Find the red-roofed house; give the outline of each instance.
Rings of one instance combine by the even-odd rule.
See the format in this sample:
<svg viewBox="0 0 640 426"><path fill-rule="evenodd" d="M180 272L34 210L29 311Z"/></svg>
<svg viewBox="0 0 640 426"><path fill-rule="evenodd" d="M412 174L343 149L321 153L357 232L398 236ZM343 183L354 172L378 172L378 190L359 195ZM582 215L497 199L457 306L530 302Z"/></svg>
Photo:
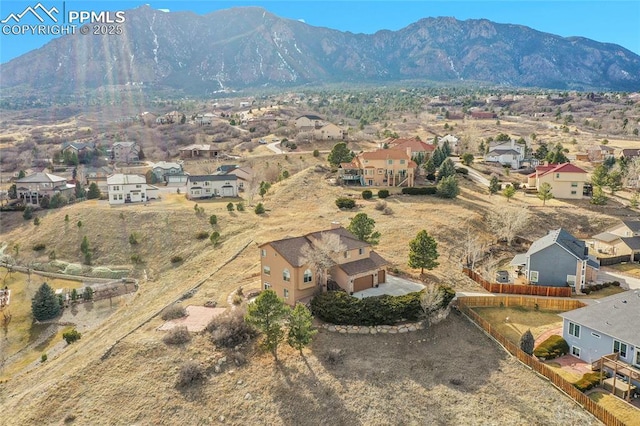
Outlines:
<svg viewBox="0 0 640 426"><path fill-rule="evenodd" d="M536 171L528 176L528 188L539 188L542 183L547 183L551 185L553 197L560 199L580 199L583 197L584 187L588 179L587 172L572 164L567 163L561 164L551 164L543 166L537 166Z"/></svg>
<svg viewBox="0 0 640 426"><path fill-rule="evenodd" d="M426 143L416 138L409 139L392 139L388 144L389 149L395 149L402 150L408 153L412 158L416 155L423 155L427 158L432 154L436 147L435 145Z"/></svg>
<svg viewBox="0 0 640 426"><path fill-rule="evenodd" d="M411 158L407 151L398 149L380 149L372 152L365 152L358 154L351 163L344 163L339 165L339 177L345 183L352 183L359 184L363 186L402 186L413 187L417 165Z"/></svg>

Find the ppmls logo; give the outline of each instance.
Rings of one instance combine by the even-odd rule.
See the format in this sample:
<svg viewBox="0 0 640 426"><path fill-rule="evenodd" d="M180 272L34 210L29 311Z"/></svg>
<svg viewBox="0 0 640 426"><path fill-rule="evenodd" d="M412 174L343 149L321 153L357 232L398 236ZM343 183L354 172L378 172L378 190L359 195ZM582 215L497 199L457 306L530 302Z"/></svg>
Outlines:
<svg viewBox="0 0 640 426"><path fill-rule="evenodd" d="M81 33L87 35L90 31L94 34L121 33L122 28L113 24L122 24L126 20L124 11L68 10L64 1L58 6L48 8L39 2L34 6L28 5L22 12L13 12L0 21L2 25L2 35L22 35L26 34L37 35L54 35L75 34L78 25L89 24L97 24L90 28L81 28Z"/></svg>
<svg viewBox="0 0 640 426"><path fill-rule="evenodd" d="M29 13L42 23L46 21L41 15L41 14L49 17L49 19L55 23L59 22L57 18L54 14L58 14L59 10L55 6L50 9L49 10L40 3L33 7L29 6L25 8L23 12L18 14L12 13L0 22L3 24L9 23L12 19L16 24L20 23L22 18ZM38 12L40 10L40 15Z"/></svg>

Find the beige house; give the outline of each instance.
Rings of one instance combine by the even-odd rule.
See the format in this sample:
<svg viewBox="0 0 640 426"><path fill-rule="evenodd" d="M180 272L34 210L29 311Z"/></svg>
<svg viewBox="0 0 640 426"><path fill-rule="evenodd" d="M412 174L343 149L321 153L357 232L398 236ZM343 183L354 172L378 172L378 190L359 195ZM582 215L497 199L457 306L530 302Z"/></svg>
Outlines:
<svg viewBox="0 0 640 426"><path fill-rule="evenodd" d="M409 148L405 151L398 149L381 149L371 152L365 152L361 153L350 163L342 163L339 167L339 177L345 183L350 183L359 184L363 186L402 186L413 187L417 165L411 158Z"/></svg>
<svg viewBox="0 0 640 426"><path fill-rule="evenodd" d="M606 230L606 231L593 236L589 241L589 246L599 254L603 254L613 256L617 256L636 255L640 254L640 220L624 220L619 224Z"/></svg>
<svg viewBox="0 0 640 426"><path fill-rule="evenodd" d="M135 162L139 161L140 146L135 142L116 142L112 144L111 156L114 161L118 163L126 163Z"/></svg>
<svg viewBox="0 0 640 426"><path fill-rule="evenodd" d="M179 149L180 159L202 158L217 158L221 152L219 150L208 144L193 144Z"/></svg>
<svg viewBox="0 0 640 426"><path fill-rule="evenodd" d="M263 289L271 289L289 305L294 305L299 301L305 301L327 288L327 283L339 286L350 294L370 288L386 282L386 268L389 263L372 249L368 243L360 241L346 229L338 225L328 230L311 233L300 237L294 237L265 243L260 246L261 266L261 284ZM304 256L310 250L324 250L335 264L326 273L326 280L318 276L318 272L307 261ZM329 246L339 249L339 250L327 250ZM334 241L331 245L325 241Z"/></svg>
<svg viewBox="0 0 640 426"><path fill-rule="evenodd" d="M39 205L43 197L51 198L58 193L67 196L72 195L75 189L75 184L69 184L66 178L43 172L39 172L24 177L15 181L17 198L25 205Z"/></svg>
<svg viewBox="0 0 640 426"><path fill-rule="evenodd" d="M312 131L320 128L325 124L324 120L320 117L316 115L303 115L295 119L295 126L297 130L304 131Z"/></svg>
<svg viewBox="0 0 640 426"><path fill-rule="evenodd" d="M423 155L425 159L431 156L436 147L435 145L423 142L417 138L412 138L410 139L392 139L387 142L386 143L389 149L396 149L404 151L408 153L412 157L416 155Z"/></svg>
<svg viewBox="0 0 640 426"><path fill-rule="evenodd" d="M346 139L347 135L347 131L343 130L339 127L332 123L329 123L321 127L313 130L313 135L314 139L319 140L342 140Z"/></svg>
<svg viewBox="0 0 640 426"><path fill-rule="evenodd" d="M538 189L542 183L547 183L551 186L553 197L560 199L582 199L583 197L585 183L588 181L587 172L578 167L567 162L562 164L552 164L544 166L537 166L536 171L528 176L528 188L534 188Z"/></svg>

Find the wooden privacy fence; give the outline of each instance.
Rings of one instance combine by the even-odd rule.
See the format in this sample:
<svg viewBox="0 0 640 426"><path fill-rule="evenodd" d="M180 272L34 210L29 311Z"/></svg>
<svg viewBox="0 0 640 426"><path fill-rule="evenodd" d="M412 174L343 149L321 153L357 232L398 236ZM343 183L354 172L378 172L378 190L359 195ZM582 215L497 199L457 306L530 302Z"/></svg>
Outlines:
<svg viewBox="0 0 640 426"><path fill-rule="evenodd" d="M464 299L464 304L469 307L477 307L502 306L506 307L515 306L521 306L534 309L561 311L567 311L577 309L585 306L583 302L573 299L553 299L540 297L518 296L513 296L507 295L505 296L477 296L461 297L457 299Z"/></svg>
<svg viewBox="0 0 640 426"><path fill-rule="evenodd" d="M546 365L538 360L534 357L527 354L519 348L519 346L509 340L491 326L489 322L479 316L471 307L474 303L478 303L476 299L487 299L493 301L493 306L499 306L499 302L502 297L459 297L457 300L459 310L505 348L511 354L516 357L519 361L545 377L557 388L566 394L601 421L606 425L611 426L625 426L625 423L617 418L603 406L599 405L577 389L573 384L565 379ZM511 298L513 306L516 298ZM583 306L579 301L573 301ZM530 298L521 298L527 300Z"/></svg>
<svg viewBox="0 0 640 426"><path fill-rule="evenodd" d="M463 273L481 285L488 291L493 293L508 294L516 294L553 297L571 297L572 293L571 287L556 287L537 285L528 285L510 284L492 283L486 280L478 273L468 268L463 268Z"/></svg>

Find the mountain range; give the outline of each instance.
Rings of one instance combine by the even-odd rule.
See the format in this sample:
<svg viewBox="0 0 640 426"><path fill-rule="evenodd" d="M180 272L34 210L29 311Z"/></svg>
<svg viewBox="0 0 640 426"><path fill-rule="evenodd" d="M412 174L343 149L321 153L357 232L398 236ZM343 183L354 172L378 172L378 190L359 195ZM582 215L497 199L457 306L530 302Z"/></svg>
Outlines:
<svg viewBox="0 0 640 426"><path fill-rule="evenodd" d="M142 6L127 12L121 35L66 35L0 66L2 90L18 87L60 93L72 93L111 85L140 84L144 87L173 89L186 94L207 95L218 91L266 87L293 87L331 83L386 83L402 81L445 82L449 84L470 83L556 89L634 91L640 90L640 56L620 46L578 37L562 37L518 25L500 24L485 20L460 20L444 17L422 19L398 31L382 30L370 35L347 32L312 26L299 21L281 18L260 7L241 7L217 11L203 16L188 12L165 12Z"/></svg>

